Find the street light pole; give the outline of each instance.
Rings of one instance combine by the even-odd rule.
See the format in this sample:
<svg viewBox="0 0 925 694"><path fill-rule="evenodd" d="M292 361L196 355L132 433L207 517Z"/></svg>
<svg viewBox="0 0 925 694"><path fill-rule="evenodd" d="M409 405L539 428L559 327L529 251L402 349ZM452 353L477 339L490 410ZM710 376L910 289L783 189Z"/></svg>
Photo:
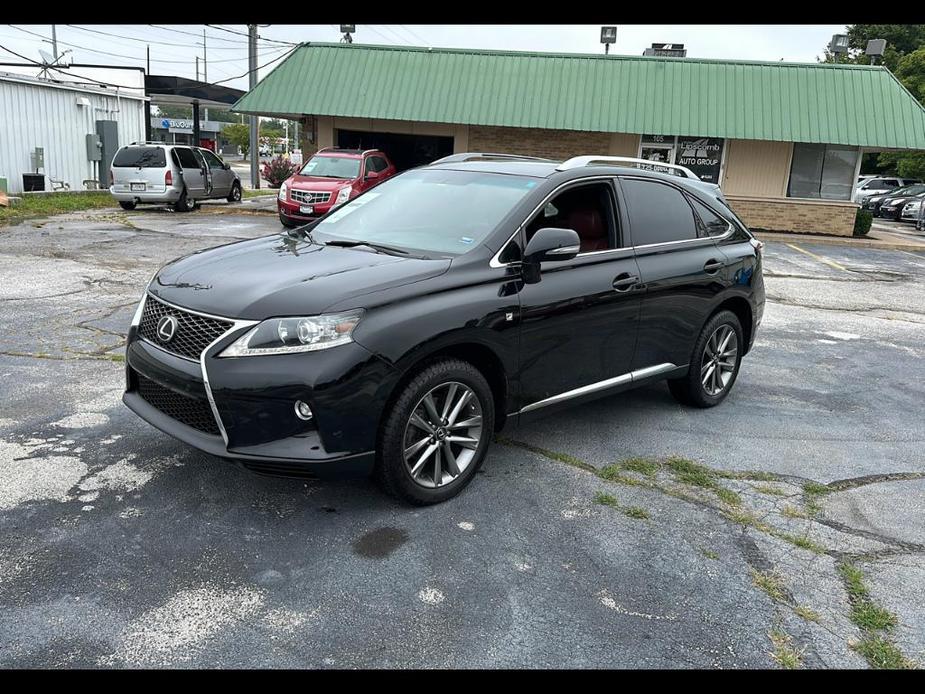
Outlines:
<svg viewBox="0 0 925 694"><path fill-rule="evenodd" d="M250 172L252 189L260 189L259 169L258 165L259 159L258 132L258 116L251 114L249 139L250 147ZM249 91L253 91L256 86L257 78L257 28L256 24L249 24L248 29L248 50L249 72Z"/></svg>
<svg viewBox="0 0 925 694"><path fill-rule="evenodd" d="M206 31L203 27L203 81L208 83L207 72L207 61L206 38Z"/></svg>

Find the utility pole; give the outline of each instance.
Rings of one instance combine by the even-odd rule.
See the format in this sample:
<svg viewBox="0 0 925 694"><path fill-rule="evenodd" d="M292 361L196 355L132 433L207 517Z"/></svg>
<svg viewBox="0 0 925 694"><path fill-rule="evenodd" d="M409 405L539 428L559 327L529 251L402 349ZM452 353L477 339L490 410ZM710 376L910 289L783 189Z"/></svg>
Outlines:
<svg viewBox="0 0 925 694"><path fill-rule="evenodd" d="M198 83L199 79L199 59L198 54L195 58L196 72L196 80Z"/></svg>
<svg viewBox="0 0 925 694"><path fill-rule="evenodd" d="M207 72L207 63L206 40L206 31L204 27L203 29L203 81L208 83Z"/></svg>
<svg viewBox="0 0 925 694"><path fill-rule="evenodd" d="M53 57L57 63L58 57L58 53L56 35L56 25L52 24L51 26L52 32L52 37Z"/></svg>
<svg viewBox="0 0 925 694"><path fill-rule="evenodd" d="M151 75L150 60L150 45L146 45L147 67L147 74Z"/></svg>
<svg viewBox="0 0 925 694"><path fill-rule="evenodd" d="M250 115L250 134L249 141L251 186L255 189L260 189L259 162L258 125L258 116ZM248 24L248 51L249 73L249 92L256 88L257 77L257 24Z"/></svg>

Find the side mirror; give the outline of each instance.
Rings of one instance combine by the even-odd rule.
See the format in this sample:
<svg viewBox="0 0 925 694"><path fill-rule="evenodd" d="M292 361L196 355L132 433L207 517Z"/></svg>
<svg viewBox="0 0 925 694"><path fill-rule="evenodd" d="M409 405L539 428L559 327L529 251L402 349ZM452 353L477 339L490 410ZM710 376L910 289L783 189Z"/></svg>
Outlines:
<svg viewBox="0 0 925 694"><path fill-rule="evenodd" d="M374 181L380 178L380 173L376 171L368 171L365 176L365 180L370 181Z"/></svg>
<svg viewBox="0 0 925 694"><path fill-rule="evenodd" d="M223 164L224 171L225 169L226 171L231 169L231 165L229 163L225 162Z"/></svg>
<svg viewBox="0 0 925 694"><path fill-rule="evenodd" d="M528 242L524 255L524 263L538 264L545 261L560 261L574 259L580 251L580 238L574 230L560 228L549 227L539 229Z"/></svg>

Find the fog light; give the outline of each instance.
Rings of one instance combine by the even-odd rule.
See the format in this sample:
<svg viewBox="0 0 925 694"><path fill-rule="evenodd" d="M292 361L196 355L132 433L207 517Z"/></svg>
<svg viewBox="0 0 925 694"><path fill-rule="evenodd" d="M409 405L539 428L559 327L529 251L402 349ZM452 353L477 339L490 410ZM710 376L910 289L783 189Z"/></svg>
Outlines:
<svg viewBox="0 0 925 694"><path fill-rule="evenodd" d="M302 420L307 421L312 420L313 414L308 404L300 400L295 402L295 412L298 418Z"/></svg>

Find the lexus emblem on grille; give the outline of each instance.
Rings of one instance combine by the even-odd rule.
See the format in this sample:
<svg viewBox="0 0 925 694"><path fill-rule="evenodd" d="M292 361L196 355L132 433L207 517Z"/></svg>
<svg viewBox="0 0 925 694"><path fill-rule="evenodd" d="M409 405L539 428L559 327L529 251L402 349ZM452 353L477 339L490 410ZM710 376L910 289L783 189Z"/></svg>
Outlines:
<svg viewBox="0 0 925 694"><path fill-rule="evenodd" d="M158 340L164 343L170 342L174 336L178 326L178 322L177 318L171 315L166 315L161 318L157 325L156 333Z"/></svg>

